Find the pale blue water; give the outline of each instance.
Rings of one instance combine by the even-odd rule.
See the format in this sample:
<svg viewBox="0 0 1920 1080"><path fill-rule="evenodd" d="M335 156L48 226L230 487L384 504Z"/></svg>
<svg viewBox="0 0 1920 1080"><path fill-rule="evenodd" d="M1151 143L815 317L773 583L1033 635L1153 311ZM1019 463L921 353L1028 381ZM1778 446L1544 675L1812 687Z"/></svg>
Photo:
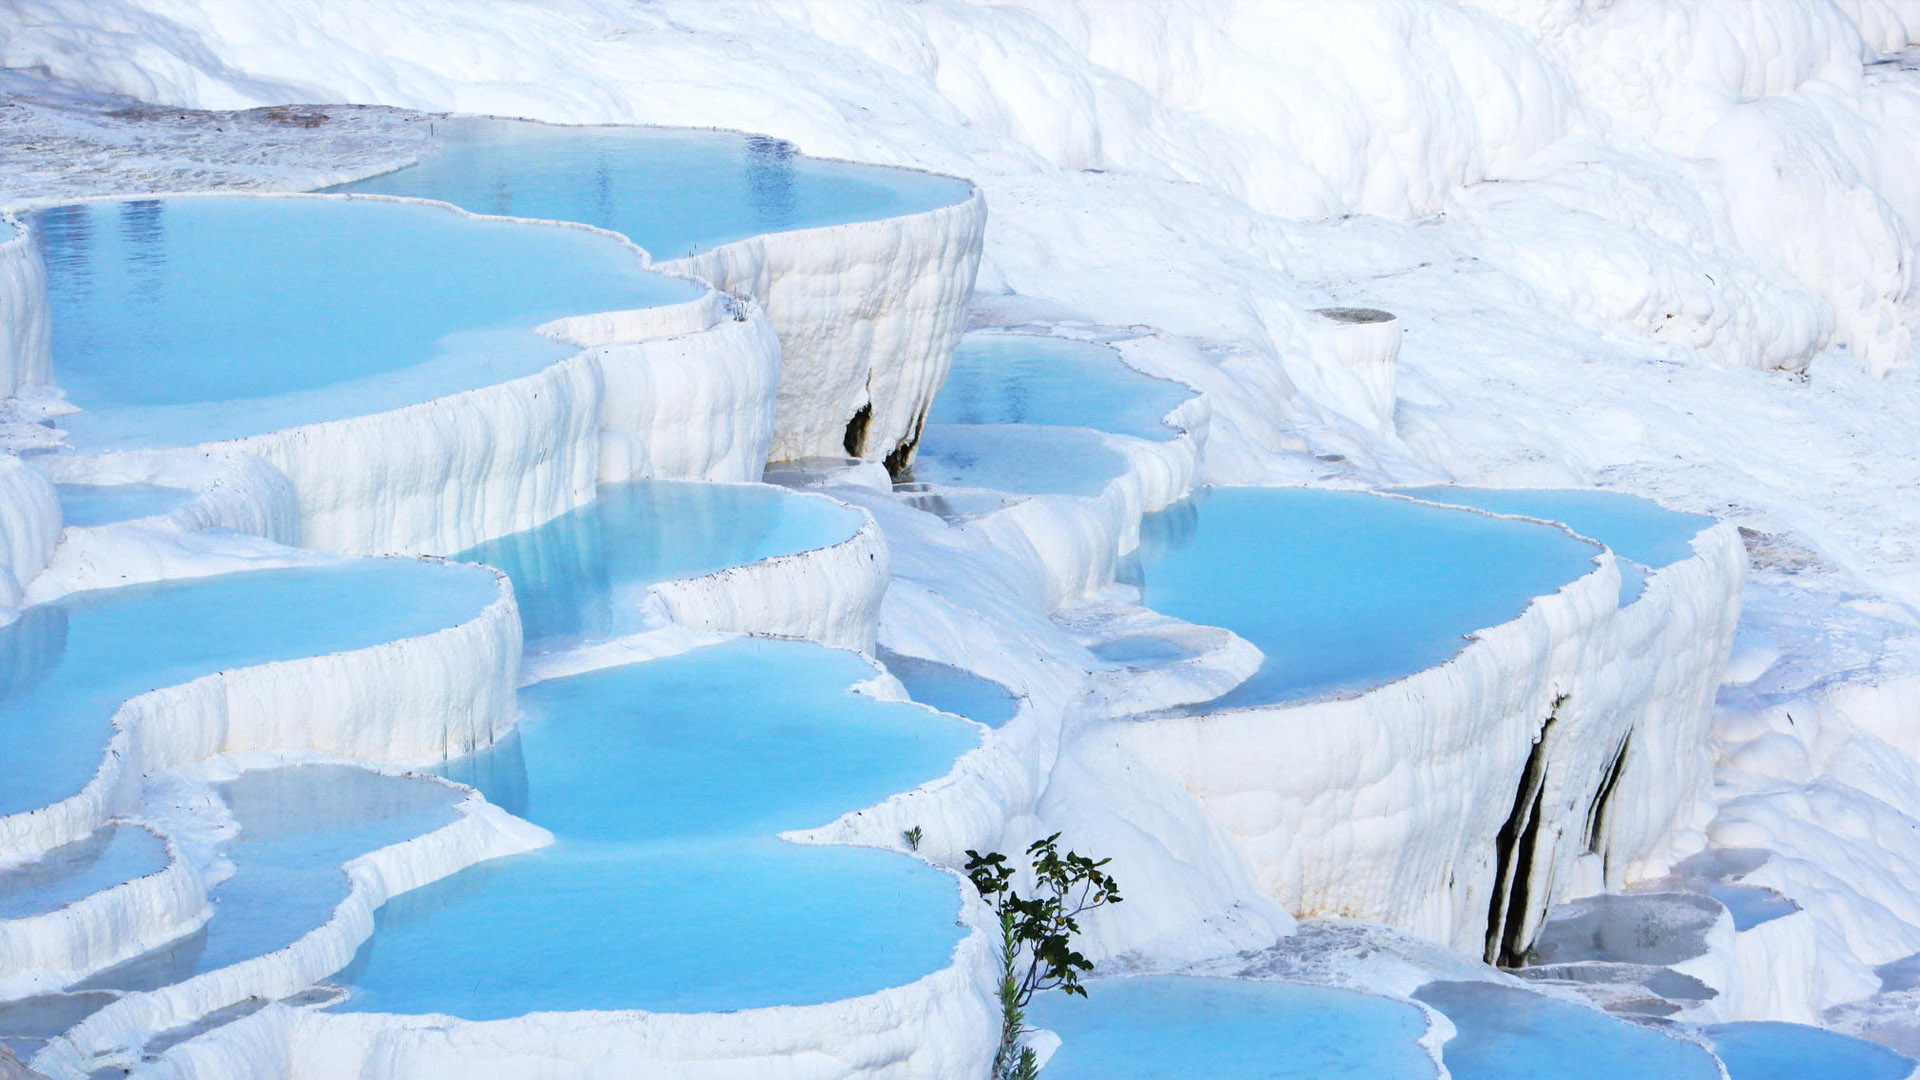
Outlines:
<svg viewBox="0 0 1920 1080"><path fill-rule="evenodd" d="M1916 1061L1879 1044L1808 1026L1770 1021L1720 1024L1705 1029L1732 1080L1904 1080L1916 1068Z"/></svg>
<svg viewBox="0 0 1920 1080"><path fill-rule="evenodd" d="M773 556L793 554L842 542L854 534L864 519L854 509L766 485L735 485L658 481L601 485L596 500L539 526L467 549L455 558L497 566L513 580L529 652L547 651L614 637L637 629L637 617L647 586L661 581L699 576Z"/></svg>
<svg viewBox="0 0 1920 1080"><path fill-rule="evenodd" d="M95 526L148 517L170 512L192 500L195 494L188 490L150 484L133 483L112 485L59 484L56 489L65 525L71 527Z"/></svg>
<svg viewBox="0 0 1920 1080"><path fill-rule="evenodd" d="M1520 616L1532 598L1552 592L1591 571L1595 548L1551 527L1358 493L1285 488L1214 488L1195 494L1193 510L1172 509L1169 526L1144 529L1140 574L1148 607L1188 621L1231 629L1264 651L1266 663L1247 683L1205 707L1209 709L1279 703L1377 686L1439 664L1463 648L1465 635Z"/></svg>
<svg viewBox="0 0 1920 1080"><path fill-rule="evenodd" d="M211 890L213 917L202 930L85 981L88 989L145 990L156 988L284 948L327 921L348 892L345 862L452 823L461 793L441 783L379 773L349 765L319 764L248 771L219 789L241 831L224 849L236 872Z"/></svg>
<svg viewBox="0 0 1920 1080"><path fill-rule="evenodd" d="M353 989L343 1010L447 1014L480 1020L554 1010L714 1011L835 1000L913 981L945 966L962 933L955 916L960 892L954 880L898 852L782 844L778 831L819 825L942 775L977 739L966 723L853 694L847 687L872 672L857 656L798 642L744 639L678 656L535 684L520 693L526 716L513 743L448 767L449 776L481 785L492 800L555 832L554 847L487 863L396 899L379 912L376 933L339 979Z"/></svg>
<svg viewBox="0 0 1920 1080"><path fill-rule="evenodd" d="M985 488L1013 494L1096 496L1128 467L1125 455L1109 447L1098 432L1083 429L1016 424L930 424L926 426L910 471L912 481L954 486Z"/></svg>
<svg viewBox="0 0 1920 1080"><path fill-rule="evenodd" d="M1454 1023L1458 1033L1442 1046L1443 1061L1456 1080L1623 1080L1718 1080L1719 1072L1712 1055L1700 1047L1615 1018L1599 1011L1515 988L1476 982L1432 982L1418 989L1413 996L1444 1014Z"/></svg>
<svg viewBox="0 0 1920 1080"><path fill-rule="evenodd" d="M1712 517L1669 510L1650 500L1619 492L1576 489L1489 489L1441 485L1393 489L1399 493L1432 501L1560 522L1582 535L1602 542L1624 560L1621 565L1623 605L1639 597L1649 568L1656 570L1692 556L1691 539L1716 523Z"/></svg>
<svg viewBox="0 0 1920 1080"><path fill-rule="evenodd" d="M972 191L967 182L918 172L805 158L781 140L726 133L614 127L558 127L474 118L439 125L444 142L417 165L329 190L415 196L450 202L477 213L574 221L622 233L663 261L758 234L896 217L963 202Z"/></svg>
<svg viewBox="0 0 1920 1080"><path fill-rule="evenodd" d="M1409 1080L1434 1076L1432 1064L1417 1043L1427 1028L1422 1012L1406 1003L1340 989L1258 981L1157 976L1092 981L1085 1000L1055 993L1038 996L1028 1012L1032 1025L1057 1032L1063 1043L1044 1070L1046 1080L1168 1080L1184 1076L1209 1080Z"/></svg>
<svg viewBox="0 0 1920 1080"><path fill-rule="evenodd" d="M1193 651L1167 639L1146 635L1119 638L1093 644L1089 651L1098 658L1109 662L1146 667L1158 667L1193 658Z"/></svg>
<svg viewBox="0 0 1920 1080"><path fill-rule="evenodd" d="M97 770L111 734L111 716L125 700L149 690L183 683L217 671L362 648L435 631L473 618L496 596L493 576L476 568L397 559L366 559L322 567L264 570L82 593L27 609L20 620L0 629L0 746L8 749L0 771L0 815L42 807L80 792Z"/></svg>
<svg viewBox="0 0 1920 1080"><path fill-rule="evenodd" d="M1011 720L1018 712L1018 703L1009 689L1001 684L958 667L890 652L882 649L879 656L889 671L900 681L912 700L996 728Z"/></svg>
<svg viewBox="0 0 1920 1080"><path fill-rule="evenodd" d="M1728 909L1733 920L1736 931L1743 931L1802 910L1793 900L1766 887L1721 883L1708 886L1708 894Z"/></svg>
<svg viewBox="0 0 1920 1080"><path fill-rule="evenodd" d="M577 351L532 332L535 326L565 316L653 306L696 298L697 285L647 272L636 254L616 239L580 230L474 220L440 207L369 200L294 198L199 197L86 203L36 210L27 219L49 272L55 378L82 412L60 422L84 448L165 447L247 436L303 424L387 410L534 373Z"/></svg>
<svg viewBox="0 0 1920 1080"><path fill-rule="evenodd" d="M975 333L965 336L953 355L952 368L930 411L929 422L944 424L1019 424L1076 426L1156 440L1166 440L1175 434L1162 419L1194 394L1184 386L1145 375L1125 365L1114 350L1104 345L1025 334Z"/></svg>
<svg viewBox="0 0 1920 1080"><path fill-rule="evenodd" d="M51 912L99 891L159 872L169 862L164 842L148 830L130 825L108 825L85 839L52 849L33 862L0 871L0 918L11 919Z"/></svg>

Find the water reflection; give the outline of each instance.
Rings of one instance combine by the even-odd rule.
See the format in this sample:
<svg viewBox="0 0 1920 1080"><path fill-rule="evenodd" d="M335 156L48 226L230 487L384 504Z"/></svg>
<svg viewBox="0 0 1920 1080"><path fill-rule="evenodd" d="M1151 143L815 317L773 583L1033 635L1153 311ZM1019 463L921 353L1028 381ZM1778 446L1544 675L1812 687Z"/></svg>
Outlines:
<svg viewBox="0 0 1920 1080"><path fill-rule="evenodd" d="M15 622L0 628L0 701L23 694L41 682L60 660L66 650L69 616L65 606L40 605L26 608Z"/></svg>
<svg viewBox="0 0 1920 1080"><path fill-rule="evenodd" d="M747 138L747 162L746 173L750 196L756 217L770 231L789 229L794 225L796 208L795 175L793 163L796 153L792 143L759 135Z"/></svg>

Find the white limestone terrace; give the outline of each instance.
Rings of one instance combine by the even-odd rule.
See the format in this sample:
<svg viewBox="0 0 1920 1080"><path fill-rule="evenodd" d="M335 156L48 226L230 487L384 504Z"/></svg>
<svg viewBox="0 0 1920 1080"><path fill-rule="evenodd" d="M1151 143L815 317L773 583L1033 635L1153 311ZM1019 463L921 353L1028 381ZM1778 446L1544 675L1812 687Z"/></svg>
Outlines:
<svg viewBox="0 0 1920 1080"><path fill-rule="evenodd" d="M335 189L438 199L478 212L579 222L621 233L651 253L661 270L687 273L762 304L781 336L781 389L771 459L776 461L844 452L902 470L909 461L963 325L980 255L986 212L984 197L971 183L952 177L807 157L782 141L736 133L607 126L561 126L479 117L451 117L433 123L432 147L417 164Z"/></svg>
<svg viewBox="0 0 1920 1080"><path fill-rule="evenodd" d="M755 475L769 431L778 344L758 311L693 282L651 274L623 239L580 227L482 219L442 205L377 198L220 196L100 201L43 208L30 214L54 271L47 294L12 298L22 317L44 304L54 311L56 370L78 412L58 417L76 448L97 456L203 446L254 454L286 474L300 508L299 539L306 546L350 552L446 552L543 520L590 497L593 482L660 470L696 478L740 479ZM135 379L114 376L132 355L144 358ZM672 423L671 447L656 429Z"/></svg>
<svg viewBox="0 0 1920 1080"><path fill-rule="evenodd" d="M320 96L592 122L737 123L740 117L813 150L971 173L997 207L982 283L1049 302L1067 318L1152 322L1172 330L1137 353L1184 357L1216 396L1208 469L1215 481L1598 485L1645 494L1741 524L1754 559L1739 652L1717 731L1724 798L1710 833L1718 843L1780 849L1762 873L1820 920L1833 962L1863 970L1917 949L1913 845L1888 846L1920 819L1906 741L1914 644L1914 369L1868 376L1905 358L1911 323L1912 139L1880 137L1914 123L1911 3L1537 5L1504 3L1143 5L1141 20L1102 19L1094 2L874 6L666 1L641 7L576 0L472 14L458 49L447 49L437 4L403 0L358 20L314 20L307 5L269 1L214 10L169 0L23 0L35 18L6 45L8 62L178 105L242 106ZM1293 379L1313 359L1308 312L1335 303L1391 308L1405 329L1392 439L1333 423Z"/></svg>

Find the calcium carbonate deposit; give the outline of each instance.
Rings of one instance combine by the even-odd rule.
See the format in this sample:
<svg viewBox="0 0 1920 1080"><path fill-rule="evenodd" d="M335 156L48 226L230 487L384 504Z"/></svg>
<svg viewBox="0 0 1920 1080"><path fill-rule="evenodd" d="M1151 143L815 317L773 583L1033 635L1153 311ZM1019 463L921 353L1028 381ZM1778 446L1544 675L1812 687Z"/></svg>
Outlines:
<svg viewBox="0 0 1920 1080"><path fill-rule="evenodd" d="M548 0L0 0L0 1079L991 1078L1890 1080L1920 1076L1920 111L1920 0ZM1018 933L978 890L978 857L1048 838L1106 862L1124 900L1082 912L1066 937L1084 997L1047 989L1015 1009L1002 986Z"/></svg>

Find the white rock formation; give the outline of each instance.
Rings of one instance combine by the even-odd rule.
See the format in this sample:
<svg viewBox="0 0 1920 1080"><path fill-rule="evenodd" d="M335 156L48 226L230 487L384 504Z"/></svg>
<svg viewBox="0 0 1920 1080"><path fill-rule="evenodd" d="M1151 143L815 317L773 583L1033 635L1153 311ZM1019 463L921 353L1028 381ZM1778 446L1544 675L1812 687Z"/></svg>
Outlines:
<svg viewBox="0 0 1920 1080"><path fill-rule="evenodd" d="M62 513L52 484L13 454L0 453L0 626L12 621L29 585L53 558L62 528Z"/></svg>
<svg viewBox="0 0 1920 1080"><path fill-rule="evenodd" d="M51 337L50 314L43 301L46 289L46 269L26 229L11 217L0 213L0 399L30 387L45 386L51 379L50 341Z"/></svg>
<svg viewBox="0 0 1920 1080"><path fill-rule="evenodd" d="M142 774L196 762L229 751L278 748L309 749L374 761L435 761L490 745L515 719L514 690L521 646L521 630L509 583L498 575L496 597L470 620L430 634L353 651L229 670L139 695L119 707L99 771L80 793L46 807L0 817L0 857L14 859L79 839L138 802Z"/></svg>
<svg viewBox="0 0 1920 1080"><path fill-rule="evenodd" d="M694 275L725 291L753 297L763 305L779 334L783 366L776 431L770 461L844 454L887 463L896 473L909 462L935 393L944 380L961 333L980 258L986 218L985 196L976 189L965 202L921 213L873 221L755 236L657 266Z"/></svg>

